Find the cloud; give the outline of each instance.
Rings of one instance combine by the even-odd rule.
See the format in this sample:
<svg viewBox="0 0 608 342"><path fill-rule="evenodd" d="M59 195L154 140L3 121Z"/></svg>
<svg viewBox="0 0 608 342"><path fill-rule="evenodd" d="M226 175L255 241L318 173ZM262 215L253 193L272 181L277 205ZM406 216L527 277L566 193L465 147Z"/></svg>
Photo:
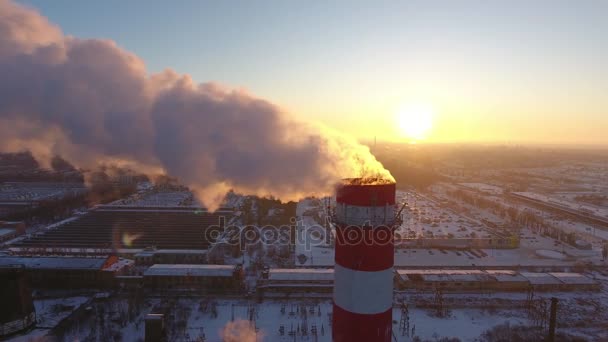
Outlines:
<svg viewBox="0 0 608 342"><path fill-rule="evenodd" d="M43 162L58 153L76 166L91 167L100 162L117 161L128 163L143 172L162 170L190 186L205 205L211 208L218 206L227 190L265 196L270 195L286 200L294 200L306 195L330 193L339 178L372 175L391 176L365 147L350 138L322 126L299 122L282 111L277 105L241 90L233 90L214 83L197 84L189 76L169 70L149 75L142 60L109 40L80 39L63 35L58 27L50 23L36 11L5 0L0 0L0 122L0 150L31 149L36 157Z"/></svg>

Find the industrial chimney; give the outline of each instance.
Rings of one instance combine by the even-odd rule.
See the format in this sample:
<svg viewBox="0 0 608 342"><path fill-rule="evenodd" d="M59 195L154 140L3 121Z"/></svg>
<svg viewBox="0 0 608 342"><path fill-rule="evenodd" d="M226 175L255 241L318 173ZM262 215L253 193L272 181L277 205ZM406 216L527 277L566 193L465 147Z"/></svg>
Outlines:
<svg viewBox="0 0 608 342"><path fill-rule="evenodd" d="M333 303L333 316L332 337L335 342L347 341L352 342L363 341L370 342L391 340L392 328L393 274L394 257L393 228L397 224L395 206L396 183L380 179L367 179L358 178L345 180L337 188L334 222L336 227L335 262L335 273Z"/></svg>

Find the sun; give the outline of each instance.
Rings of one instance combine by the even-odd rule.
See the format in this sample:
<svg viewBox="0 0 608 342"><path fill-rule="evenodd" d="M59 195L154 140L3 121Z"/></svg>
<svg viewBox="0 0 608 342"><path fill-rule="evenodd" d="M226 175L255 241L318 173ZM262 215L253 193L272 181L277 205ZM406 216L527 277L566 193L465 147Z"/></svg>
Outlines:
<svg viewBox="0 0 608 342"><path fill-rule="evenodd" d="M432 128L434 112L432 107L428 105L412 105L401 108L397 115L398 124L401 134L409 138L416 140L424 139Z"/></svg>

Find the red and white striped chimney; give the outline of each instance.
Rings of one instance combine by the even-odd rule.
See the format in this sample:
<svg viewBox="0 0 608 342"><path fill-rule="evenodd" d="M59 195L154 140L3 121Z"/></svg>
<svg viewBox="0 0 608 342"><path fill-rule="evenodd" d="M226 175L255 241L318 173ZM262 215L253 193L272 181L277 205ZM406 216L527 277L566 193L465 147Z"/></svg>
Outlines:
<svg viewBox="0 0 608 342"><path fill-rule="evenodd" d="M392 329L393 273L394 258L393 229L395 217L395 198L396 186L394 182L382 181L371 181L363 179L346 179L336 190L336 207L334 220L336 226L335 265L332 338L336 342L347 341L351 342L364 341L391 341Z"/></svg>

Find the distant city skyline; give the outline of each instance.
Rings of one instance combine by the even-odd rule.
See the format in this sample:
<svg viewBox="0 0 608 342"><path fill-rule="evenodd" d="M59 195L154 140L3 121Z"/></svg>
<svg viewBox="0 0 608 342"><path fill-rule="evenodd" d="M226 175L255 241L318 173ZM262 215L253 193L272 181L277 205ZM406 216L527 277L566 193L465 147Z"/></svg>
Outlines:
<svg viewBox="0 0 608 342"><path fill-rule="evenodd" d="M81 38L108 38L143 59L150 73L168 68L191 75L196 82L216 81L229 87L242 88L279 106L302 121L318 121L361 139L428 142L465 142L608 145L608 21L608 1L395 1L367 2L357 1L311 2L256 1L222 2L183 1L175 3L155 1L113 1L93 2L24 0L19 2L37 9L66 34ZM430 108L423 119L418 109L404 115L410 108Z"/></svg>

